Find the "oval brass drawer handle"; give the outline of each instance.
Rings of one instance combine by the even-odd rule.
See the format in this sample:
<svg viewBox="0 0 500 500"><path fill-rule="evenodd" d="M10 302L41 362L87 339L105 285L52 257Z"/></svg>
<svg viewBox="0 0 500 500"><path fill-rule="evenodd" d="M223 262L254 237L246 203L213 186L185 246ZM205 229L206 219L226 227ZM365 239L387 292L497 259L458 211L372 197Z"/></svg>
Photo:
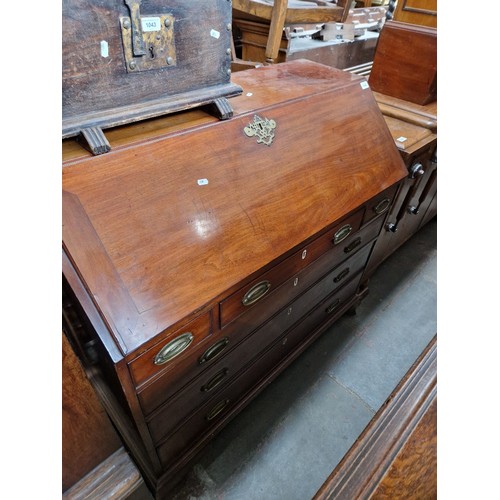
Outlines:
<svg viewBox="0 0 500 500"><path fill-rule="evenodd" d="M156 355L154 359L154 365L161 365L169 361L179 355L186 350L193 340L195 338L191 332L186 332L166 344Z"/></svg>
<svg viewBox="0 0 500 500"><path fill-rule="evenodd" d="M354 240L347 246L344 248L344 252L347 253L349 253L359 246L360 246L362 241L361 237L359 237Z"/></svg>
<svg viewBox="0 0 500 500"><path fill-rule="evenodd" d="M226 407L229 403L230 401L231 400L227 399L221 401L215 405L205 417L207 421L209 421L213 419L219 415Z"/></svg>
<svg viewBox="0 0 500 500"><path fill-rule="evenodd" d="M339 282L347 276L350 272L350 268L348 267L342 271L333 279L334 283L338 283Z"/></svg>
<svg viewBox="0 0 500 500"><path fill-rule="evenodd" d="M337 309L340 303L340 299L338 298L324 311L328 314L331 314L333 311Z"/></svg>
<svg viewBox="0 0 500 500"><path fill-rule="evenodd" d="M338 229L335 233L332 241L334 245L338 244L339 243L349 236L349 235L352 231L353 227L349 224L347 224Z"/></svg>
<svg viewBox="0 0 500 500"><path fill-rule="evenodd" d="M207 349L203 355L199 358L199 363L202 364L211 360L218 356L226 347L229 342L229 338L225 337Z"/></svg>
<svg viewBox="0 0 500 500"><path fill-rule="evenodd" d="M228 373L228 368L225 368L219 372L212 377L208 382L201 387L201 391L204 392L208 392L214 389L221 384L223 380L224 380Z"/></svg>
<svg viewBox="0 0 500 500"><path fill-rule="evenodd" d="M267 294L271 287L271 283L267 279L256 284L249 289L245 294L242 300L243 306L248 306L258 301Z"/></svg>
<svg viewBox="0 0 500 500"><path fill-rule="evenodd" d="M376 214L378 215L386 211L388 208L390 204L391 200L389 198L385 198L379 202L373 209Z"/></svg>

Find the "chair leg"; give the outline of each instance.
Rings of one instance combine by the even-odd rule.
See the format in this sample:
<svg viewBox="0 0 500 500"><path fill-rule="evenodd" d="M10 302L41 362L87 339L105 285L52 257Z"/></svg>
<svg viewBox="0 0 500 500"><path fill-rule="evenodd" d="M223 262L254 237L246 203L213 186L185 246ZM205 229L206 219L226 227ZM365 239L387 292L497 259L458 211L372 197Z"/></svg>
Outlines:
<svg viewBox="0 0 500 500"><path fill-rule="evenodd" d="M339 0L336 4L340 7L344 7L344 10L340 21L338 21L342 23L345 22L349 14L349 10L352 3L352 0Z"/></svg>
<svg viewBox="0 0 500 500"><path fill-rule="evenodd" d="M274 4L272 14L270 26L265 55L266 57L266 62L271 64L275 63L278 56L282 36L284 27L288 4L288 0L274 0Z"/></svg>

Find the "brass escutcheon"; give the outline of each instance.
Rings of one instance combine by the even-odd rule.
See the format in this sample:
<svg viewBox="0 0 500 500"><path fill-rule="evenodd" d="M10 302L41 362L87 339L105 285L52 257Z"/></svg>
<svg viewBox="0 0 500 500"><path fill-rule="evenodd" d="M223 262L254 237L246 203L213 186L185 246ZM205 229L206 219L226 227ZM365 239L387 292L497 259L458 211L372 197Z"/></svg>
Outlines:
<svg viewBox="0 0 500 500"><path fill-rule="evenodd" d="M244 129L244 133L249 137L257 137L257 144L264 144L270 146L274 139L276 126L277 126L276 122L272 119L262 118L257 115L254 115L253 121L248 124Z"/></svg>

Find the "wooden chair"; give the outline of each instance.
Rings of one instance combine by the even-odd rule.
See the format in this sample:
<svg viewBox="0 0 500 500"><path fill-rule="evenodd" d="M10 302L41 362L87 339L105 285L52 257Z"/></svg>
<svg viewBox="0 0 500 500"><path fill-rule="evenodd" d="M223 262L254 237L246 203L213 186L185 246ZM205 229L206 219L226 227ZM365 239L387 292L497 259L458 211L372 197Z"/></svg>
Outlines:
<svg viewBox="0 0 500 500"><path fill-rule="evenodd" d="M270 21L269 35L265 51L266 63L273 64L277 58L284 26L290 24L313 23L340 22L344 22L348 15L351 0L339 0L336 6L316 5L307 6L314 2L306 1L282 0L233 0L233 10L239 11L265 20Z"/></svg>

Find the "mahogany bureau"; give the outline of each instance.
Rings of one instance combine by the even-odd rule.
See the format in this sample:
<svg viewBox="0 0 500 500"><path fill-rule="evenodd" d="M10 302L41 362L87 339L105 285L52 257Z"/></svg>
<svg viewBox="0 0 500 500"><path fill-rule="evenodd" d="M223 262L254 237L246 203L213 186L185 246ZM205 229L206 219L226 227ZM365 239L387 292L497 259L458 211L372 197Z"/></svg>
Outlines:
<svg viewBox="0 0 500 500"><path fill-rule="evenodd" d="M356 306L367 292L367 281L363 276L366 264L407 171L370 89L362 77L303 60L243 71L232 77L244 92L231 100L235 116L223 122L198 109L107 131L112 151L94 158L71 139L63 142L63 280L65 329L113 421L156 498L164 498L193 458L223 426L341 315Z"/></svg>

